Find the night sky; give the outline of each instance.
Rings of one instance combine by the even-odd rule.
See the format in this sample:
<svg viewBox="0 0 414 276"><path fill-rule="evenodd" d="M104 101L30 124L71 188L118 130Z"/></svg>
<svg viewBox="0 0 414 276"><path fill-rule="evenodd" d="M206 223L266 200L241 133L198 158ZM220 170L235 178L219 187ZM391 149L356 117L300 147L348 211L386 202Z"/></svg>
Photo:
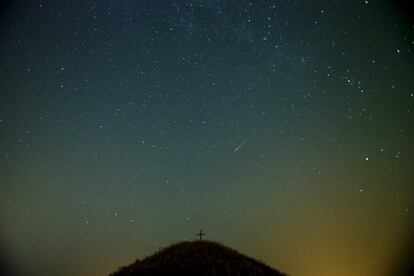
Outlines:
<svg viewBox="0 0 414 276"><path fill-rule="evenodd" d="M414 24L404 7L392 1L378 0L273 1L217 0L123 0L74 0L70 1L2 1L0 7L0 252L4 262L19 275L44 276L105 275L174 242L197 239L196 233L202 228L206 238L220 242L294 276L392 276L411 245L414 224Z"/></svg>

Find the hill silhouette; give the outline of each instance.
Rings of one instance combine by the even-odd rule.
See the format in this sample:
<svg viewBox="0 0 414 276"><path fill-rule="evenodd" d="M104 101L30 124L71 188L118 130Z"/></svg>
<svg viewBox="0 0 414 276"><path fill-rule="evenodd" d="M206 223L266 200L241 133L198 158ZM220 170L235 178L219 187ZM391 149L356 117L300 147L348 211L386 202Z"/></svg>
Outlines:
<svg viewBox="0 0 414 276"><path fill-rule="evenodd" d="M109 276L134 276L138 275L142 276L157 275L248 275L262 275L279 276L286 275L254 259L241 254L234 250L215 242L207 241L195 241L191 242L182 242L172 245L157 252L153 255L137 261L130 265L121 268L116 272L113 273Z"/></svg>

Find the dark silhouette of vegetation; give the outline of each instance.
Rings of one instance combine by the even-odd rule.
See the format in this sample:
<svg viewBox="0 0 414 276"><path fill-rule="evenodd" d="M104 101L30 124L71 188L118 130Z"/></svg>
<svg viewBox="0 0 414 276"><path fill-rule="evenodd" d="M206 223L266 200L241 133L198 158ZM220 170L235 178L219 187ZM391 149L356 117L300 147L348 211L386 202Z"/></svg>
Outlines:
<svg viewBox="0 0 414 276"><path fill-rule="evenodd" d="M175 244L161 250L153 255L137 261L130 265L121 268L109 276L133 276L140 275L144 276L155 275L230 275L234 276L241 275L260 275L279 276L286 275L260 262L249 257L245 256L234 250L215 242L205 241L195 241L193 242L183 242Z"/></svg>

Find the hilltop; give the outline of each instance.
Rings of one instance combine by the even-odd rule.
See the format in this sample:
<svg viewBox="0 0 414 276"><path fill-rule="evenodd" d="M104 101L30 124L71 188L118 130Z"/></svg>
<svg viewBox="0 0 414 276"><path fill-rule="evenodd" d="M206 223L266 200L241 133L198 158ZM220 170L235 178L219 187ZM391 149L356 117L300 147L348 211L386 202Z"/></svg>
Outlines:
<svg viewBox="0 0 414 276"><path fill-rule="evenodd" d="M140 275L144 276L151 275L246 275L255 275L286 276L286 275L268 266L261 262L246 256L232 249L215 242L207 241L194 241L192 242L182 242L172 245L157 252L153 255L137 261L130 265L122 267L116 272L113 273L109 276L133 276Z"/></svg>

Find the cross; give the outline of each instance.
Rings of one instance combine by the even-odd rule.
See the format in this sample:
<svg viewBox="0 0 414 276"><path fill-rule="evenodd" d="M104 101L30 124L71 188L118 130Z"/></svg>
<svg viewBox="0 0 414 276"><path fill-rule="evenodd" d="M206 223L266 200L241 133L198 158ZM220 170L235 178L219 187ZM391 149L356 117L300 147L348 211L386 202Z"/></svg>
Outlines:
<svg viewBox="0 0 414 276"><path fill-rule="evenodd" d="M202 232L202 230L200 230L200 232L196 235L199 236L199 240L202 241L202 236L206 235L206 234Z"/></svg>

